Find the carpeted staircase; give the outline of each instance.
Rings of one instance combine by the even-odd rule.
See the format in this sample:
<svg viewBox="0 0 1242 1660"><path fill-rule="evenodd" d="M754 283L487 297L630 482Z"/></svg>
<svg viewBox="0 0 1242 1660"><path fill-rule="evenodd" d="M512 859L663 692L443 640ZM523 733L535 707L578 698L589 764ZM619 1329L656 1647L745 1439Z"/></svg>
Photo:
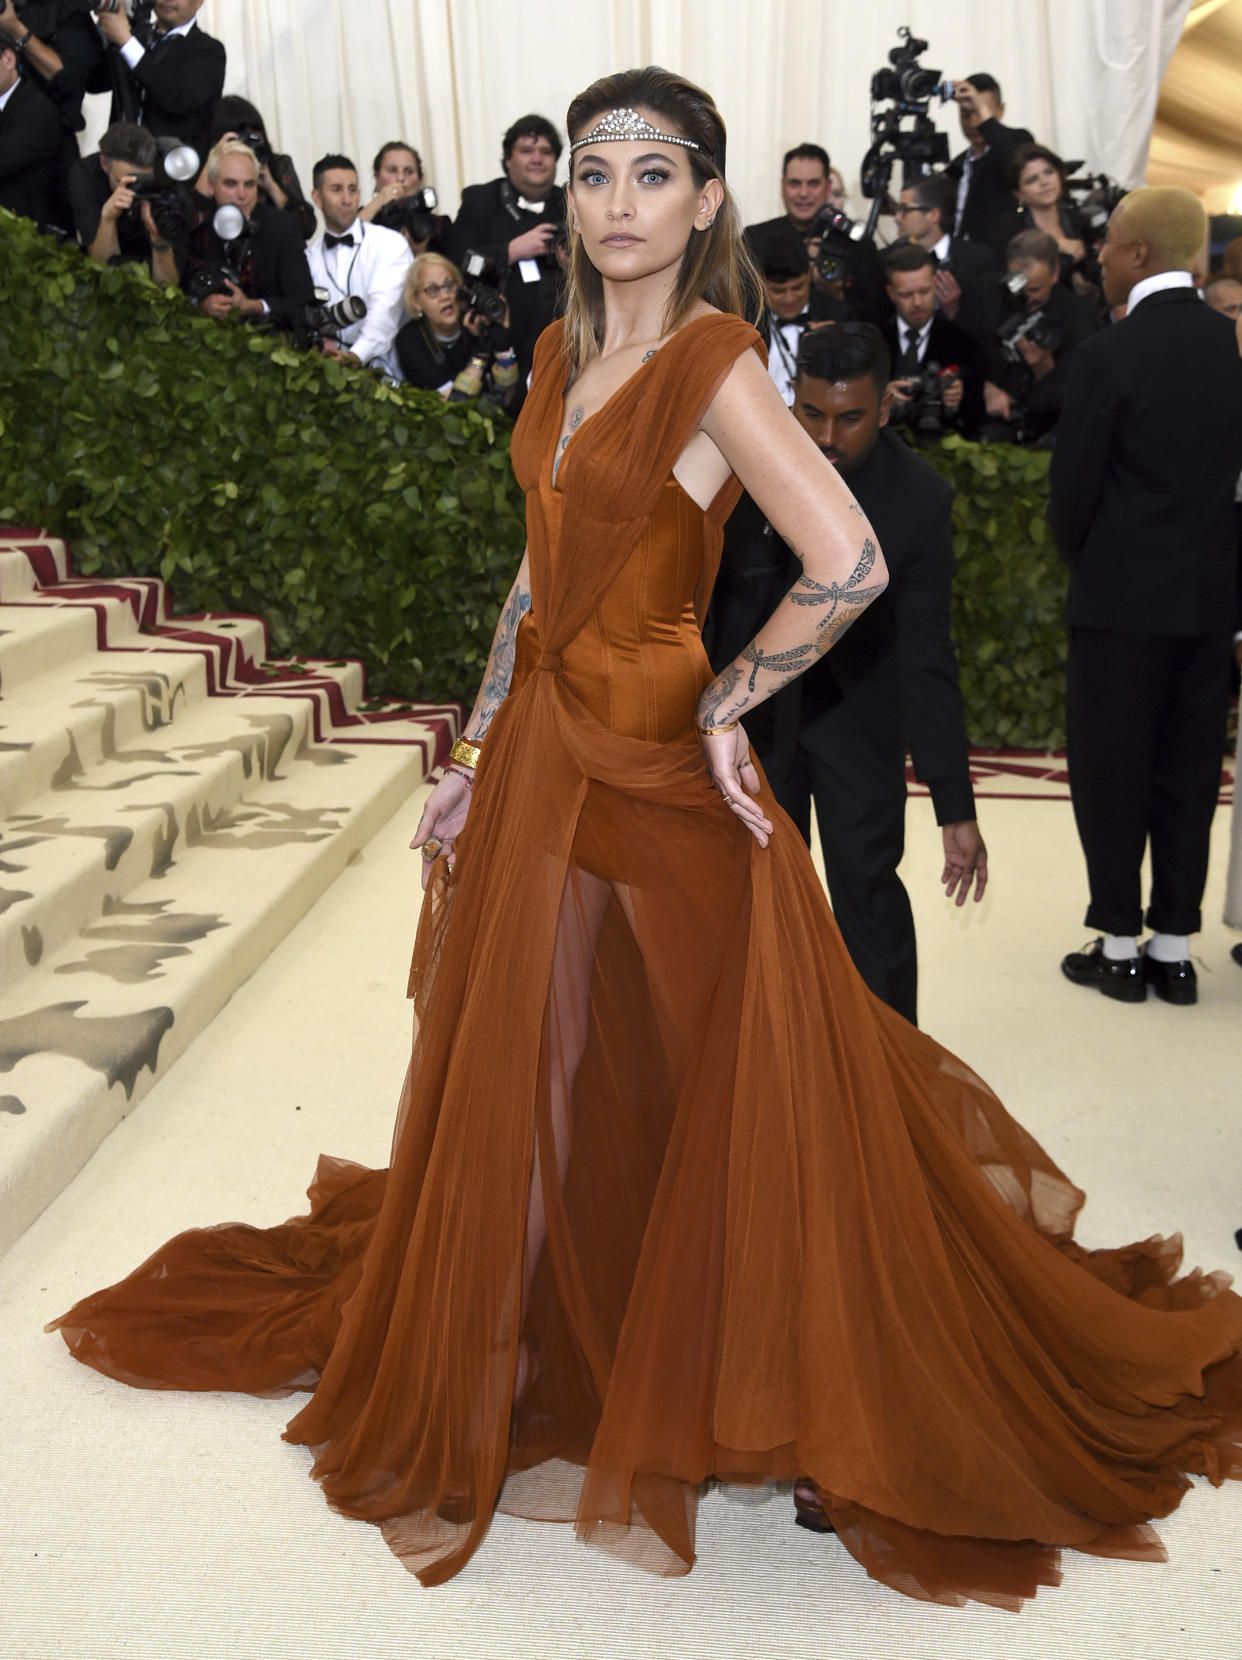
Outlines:
<svg viewBox="0 0 1242 1660"><path fill-rule="evenodd" d="M163 583L153 578L75 579L64 544L34 531L0 531L0 1251L8 1248L382 825L446 756L460 725L458 707L388 705L364 712L362 668L354 662L268 661L264 624L244 616L170 617Z"/></svg>

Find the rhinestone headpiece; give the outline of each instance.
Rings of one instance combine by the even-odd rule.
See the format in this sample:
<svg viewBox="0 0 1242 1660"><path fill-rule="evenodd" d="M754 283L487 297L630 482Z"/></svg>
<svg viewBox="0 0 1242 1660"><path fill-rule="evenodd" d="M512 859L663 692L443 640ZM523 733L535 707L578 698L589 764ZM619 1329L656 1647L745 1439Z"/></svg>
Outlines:
<svg viewBox="0 0 1242 1660"><path fill-rule="evenodd" d="M570 145L570 154L588 144L612 141L656 141L698 150L702 147L697 142L660 131L632 108L617 108L601 118L591 132Z"/></svg>

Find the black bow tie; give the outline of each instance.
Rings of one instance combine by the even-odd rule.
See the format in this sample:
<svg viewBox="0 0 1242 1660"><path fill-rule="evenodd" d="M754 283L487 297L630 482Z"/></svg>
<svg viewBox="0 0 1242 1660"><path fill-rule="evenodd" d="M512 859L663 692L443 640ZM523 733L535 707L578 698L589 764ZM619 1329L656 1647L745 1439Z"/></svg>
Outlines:
<svg viewBox="0 0 1242 1660"><path fill-rule="evenodd" d="M335 235L331 233L325 233L324 242L325 250L344 245L354 246L354 238L352 232L344 235Z"/></svg>

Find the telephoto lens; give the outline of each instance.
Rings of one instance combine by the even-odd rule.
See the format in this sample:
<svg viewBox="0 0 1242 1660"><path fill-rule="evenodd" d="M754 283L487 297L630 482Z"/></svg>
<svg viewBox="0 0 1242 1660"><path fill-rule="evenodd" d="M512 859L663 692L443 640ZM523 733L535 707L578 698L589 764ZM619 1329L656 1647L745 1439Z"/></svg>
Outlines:
<svg viewBox="0 0 1242 1660"><path fill-rule="evenodd" d="M94 9L100 14L114 14L123 12L125 8L124 0L94 0Z"/></svg>

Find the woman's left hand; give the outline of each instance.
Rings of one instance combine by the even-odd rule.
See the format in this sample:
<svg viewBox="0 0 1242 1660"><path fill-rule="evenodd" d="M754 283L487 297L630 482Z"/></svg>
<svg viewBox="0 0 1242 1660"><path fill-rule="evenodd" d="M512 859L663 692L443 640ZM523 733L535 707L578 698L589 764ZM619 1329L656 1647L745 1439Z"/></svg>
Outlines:
<svg viewBox="0 0 1242 1660"><path fill-rule="evenodd" d="M765 849L774 826L765 816L757 801L750 798L758 795L760 787L759 776L750 755L749 743L744 728L739 722L734 730L715 736L699 734L714 786L730 808Z"/></svg>

